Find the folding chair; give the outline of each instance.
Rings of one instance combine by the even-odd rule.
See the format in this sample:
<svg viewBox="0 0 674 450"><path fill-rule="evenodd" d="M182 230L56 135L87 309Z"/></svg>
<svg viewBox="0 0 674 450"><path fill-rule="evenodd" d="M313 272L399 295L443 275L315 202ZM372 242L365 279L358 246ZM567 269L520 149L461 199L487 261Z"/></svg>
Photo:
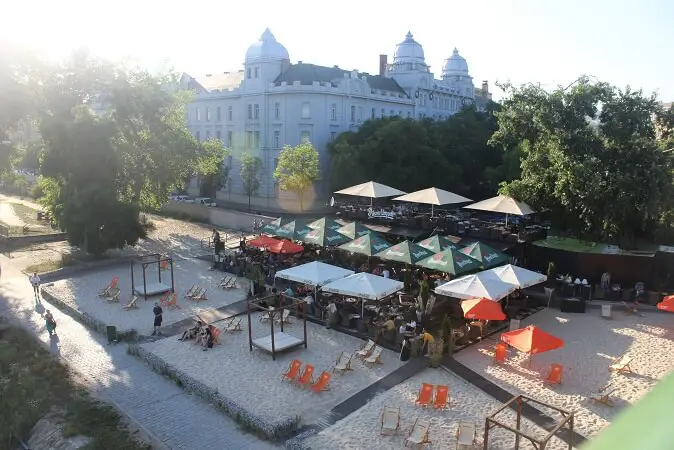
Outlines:
<svg viewBox="0 0 674 450"><path fill-rule="evenodd" d="M617 373L625 374L626 373L634 373L630 366L631 361L632 362L633 358L627 355L623 355L622 357L615 359L609 367L609 371L614 371Z"/></svg>

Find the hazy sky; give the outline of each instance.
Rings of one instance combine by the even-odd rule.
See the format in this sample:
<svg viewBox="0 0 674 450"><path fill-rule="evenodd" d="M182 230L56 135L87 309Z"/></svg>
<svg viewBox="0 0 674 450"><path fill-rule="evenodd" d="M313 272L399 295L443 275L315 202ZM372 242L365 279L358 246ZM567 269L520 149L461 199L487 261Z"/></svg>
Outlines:
<svg viewBox="0 0 674 450"><path fill-rule="evenodd" d="M197 1L119 0L114 1L80 0L8 0L3 4L0 37L32 47L51 56L64 56L77 47L87 46L93 53L109 58L131 57L149 68L170 67L194 75L241 69L247 47L268 27L289 51L292 62L300 61L374 73L378 71L378 54L388 54L390 60L395 48L409 29L423 46L432 71L439 77L443 60L457 47L467 61L476 86L483 81L539 82L546 86L569 83L584 73L621 86L629 84L649 92L657 90L663 101L674 101L674 0L524 0L458 1L345 0L325 2L302 0Z"/></svg>

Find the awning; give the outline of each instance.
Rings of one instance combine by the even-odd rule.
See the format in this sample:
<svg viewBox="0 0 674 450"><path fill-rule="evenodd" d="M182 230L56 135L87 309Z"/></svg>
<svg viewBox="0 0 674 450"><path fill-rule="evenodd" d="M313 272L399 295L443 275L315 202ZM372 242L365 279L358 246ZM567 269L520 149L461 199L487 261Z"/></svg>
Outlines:
<svg viewBox="0 0 674 450"><path fill-rule="evenodd" d="M368 273L358 273L327 284L322 287L322 291L334 293L342 295L350 295L356 297L372 300L378 300L384 298L397 292L404 288L404 283Z"/></svg>
<svg viewBox="0 0 674 450"><path fill-rule="evenodd" d="M275 277L289 280L313 286L320 286L354 274L354 272L343 268L315 261L309 263L283 270L276 273Z"/></svg>

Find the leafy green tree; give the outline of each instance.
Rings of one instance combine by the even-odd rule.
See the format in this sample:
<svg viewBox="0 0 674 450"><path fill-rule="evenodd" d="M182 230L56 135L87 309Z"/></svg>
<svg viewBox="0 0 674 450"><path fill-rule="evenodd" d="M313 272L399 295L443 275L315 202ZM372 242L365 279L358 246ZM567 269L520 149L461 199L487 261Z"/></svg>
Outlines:
<svg viewBox="0 0 674 450"><path fill-rule="evenodd" d="M248 210L251 211L251 197L257 194L260 186L259 176L262 168L262 161L258 156L253 156L249 153L244 153L241 157L241 167L240 174L242 182L244 195L248 196Z"/></svg>
<svg viewBox="0 0 674 450"><path fill-rule="evenodd" d="M294 147L286 146L281 150L278 160L277 168L275 169L274 176L279 182L282 190L294 192L297 196L300 202L300 208L303 212L303 203L306 193L320 177L319 155L316 149L309 143L303 143Z"/></svg>
<svg viewBox="0 0 674 450"><path fill-rule="evenodd" d="M198 157L196 165L196 173L200 178L200 185L201 195L207 197L215 198L217 190L226 184L228 176L229 167L224 165L224 161L231 153L230 149L224 147L222 143L219 139L212 138L202 143L198 153Z"/></svg>

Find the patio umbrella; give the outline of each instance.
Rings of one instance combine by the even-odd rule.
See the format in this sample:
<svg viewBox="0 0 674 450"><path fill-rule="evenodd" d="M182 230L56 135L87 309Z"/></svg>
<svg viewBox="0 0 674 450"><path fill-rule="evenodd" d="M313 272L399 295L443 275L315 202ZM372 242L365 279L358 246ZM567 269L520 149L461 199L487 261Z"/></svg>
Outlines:
<svg viewBox="0 0 674 450"><path fill-rule="evenodd" d="M266 248L272 245L276 244L280 241L274 238L267 236L261 235L247 242L247 246Z"/></svg>
<svg viewBox="0 0 674 450"><path fill-rule="evenodd" d="M418 243L420 246L428 249L436 253L440 252L447 249L458 249L457 245L455 244L447 238L439 235L435 235L430 237L419 242Z"/></svg>
<svg viewBox="0 0 674 450"><path fill-rule="evenodd" d="M461 306L465 319L476 320L505 320L506 316L503 312L500 304L501 303L482 298L477 299L465 300L461 302Z"/></svg>
<svg viewBox="0 0 674 450"><path fill-rule="evenodd" d="M387 260L400 262L412 265L416 264L420 261L433 255L432 251L418 245L409 241L404 241L397 244L374 255L376 257Z"/></svg>
<svg viewBox="0 0 674 450"><path fill-rule="evenodd" d="M339 249L368 256L372 256L392 246L386 241L374 233L372 234L367 234L356 239L348 243L338 246Z"/></svg>
<svg viewBox="0 0 674 450"><path fill-rule="evenodd" d="M323 227L321 228L313 229L305 234L302 239L305 244L313 244L323 246L334 246L344 244L352 239L334 230L327 227Z"/></svg>
<svg viewBox="0 0 674 450"><path fill-rule="evenodd" d="M670 312L674 312L674 295L670 295L665 297L664 298L661 302L657 304L657 309L664 311Z"/></svg>
<svg viewBox="0 0 674 450"><path fill-rule="evenodd" d="M476 242L461 249L459 251L480 261L485 269L508 263L509 257L505 254L495 249L480 242Z"/></svg>
<svg viewBox="0 0 674 450"><path fill-rule="evenodd" d="M343 225L333 220L326 217L321 218L306 225L313 229L330 228L328 229L336 230L342 227Z"/></svg>
<svg viewBox="0 0 674 450"><path fill-rule="evenodd" d="M517 289L517 286L503 281L496 277L493 273L485 272L481 272L476 274L466 275L446 283L434 289L436 294L463 299L468 299L484 297L490 300L497 301L505 297Z"/></svg>
<svg viewBox="0 0 674 450"><path fill-rule="evenodd" d="M372 199L377 198L383 198L404 195L406 193L397 189L375 182L370 181L368 182L357 185L334 192L335 194L350 195L352 196L367 197L371 198L371 207L372 205Z"/></svg>
<svg viewBox="0 0 674 450"><path fill-rule="evenodd" d="M375 231L367 227L360 222L354 221L343 226L337 229L336 231L352 239L355 239L362 236L373 233L377 233Z"/></svg>
<svg viewBox="0 0 674 450"><path fill-rule="evenodd" d="M302 252L304 249L304 247L300 245L287 240L282 240L268 247L268 250L273 253L280 254L292 254Z"/></svg>
<svg viewBox="0 0 674 450"><path fill-rule="evenodd" d="M430 269L445 272L454 275L459 275L482 268L481 262L457 250L447 249L418 262L416 265Z"/></svg>
<svg viewBox="0 0 674 450"><path fill-rule="evenodd" d="M542 330L533 324L524 328L519 329L504 333L500 336L502 341L518 350L529 354L529 362L530 364L532 355L560 348L564 346L564 341Z"/></svg>
<svg viewBox="0 0 674 450"><path fill-rule="evenodd" d="M523 202L519 202L511 197L500 195L495 197L472 204L463 208L502 213L506 215L506 227L509 214L521 216L533 214L534 210L530 206Z"/></svg>
<svg viewBox="0 0 674 450"><path fill-rule="evenodd" d="M280 217L264 225L261 230L262 233L274 234L277 228L290 222L292 220Z"/></svg>
<svg viewBox="0 0 674 450"><path fill-rule="evenodd" d="M300 219L297 219L293 221L285 224L276 229L277 230L273 233L277 236L288 239L295 240L302 240L304 235L312 229L306 225L304 221Z"/></svg>
<svg viewBox="0 0 674 450"><path fill-rule="evenodd" d="M416 203L431 204L431 216L433 216L433 209L435 205L440 205L470 202L472 200L454 193L433 187L406 194L392 200Z"/></svg>
<svg viewBox="0 0 674 450"><path fill-rule="evenodd" d="M509 264L507 265L496 267L489 271L492 272L502 280L512 284L516 284L522 289L544 282L548 279L546 275Z"/></svg>

